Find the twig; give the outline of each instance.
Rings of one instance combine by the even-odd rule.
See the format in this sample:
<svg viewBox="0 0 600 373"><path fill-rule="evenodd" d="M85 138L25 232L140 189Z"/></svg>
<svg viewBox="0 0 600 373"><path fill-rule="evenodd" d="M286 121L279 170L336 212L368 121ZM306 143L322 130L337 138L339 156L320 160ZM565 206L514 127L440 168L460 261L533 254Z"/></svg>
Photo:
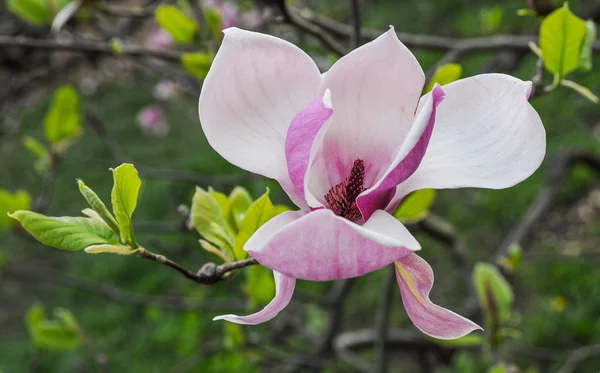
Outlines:
<svg viewBox="0 0 600 373"><path fill-rule="evenodd" d="M2 269L2 273L7 278L46 284L54 284L85 292L85 293L101 296L121 304L149 307L156 307L173 310L186 311L202 311L213 310L244 311L246 307L245 301L230 299L226 301L212 300L201 303L191 303L182 298L173 296L149 295L130 292L105 284L96 282L86 278L72 275L48 268L42 267L33 267L9 266Z"/></svg>
<svg viewBox="0 0 600 373"><path fill-rule="evenodd" d="M579 364L588 359L593 357L600 356L600 344L592 345L580 348L573 351L564 364L556 373L570 373L575 372Z"/></svg>
<svg viewBox="0 0 600 373"><path fill-rule="evenodd" d="M12 36L0 35L0 47L17 47L58 51L69 51L83 53L96 53L107 54L116 56L143 57L151 57L173 62L179 62L181 59L181 54L176 52L154 49L133 45L129 46L123 45L117 53L109 43L76 40L78 41L59 41L51 39L39 39L22 36Z"/></svg>
<svg viewBox="0 0 600 373"><path fill-rule="evenodd" d="M141 248L136 250L136 255L141 258L151 260L162 265L168 266L181 274L186 278L200 284L213 284L226 279L233 271L249 266L258 264L258 262L253 258L217 265L211 262L205 263L197 273L192 272L167 257L150 252L145 249Z"/></svg>
<svg viewBox="0 0 600 373"><path fill-rule="evenodd" d="M32 210L42 214L46 212L51 201L52 193L53 188L57 173L59 167L62 162L62 156L51 149L50 154L50 162L46 168L42 182L42 185L40 193L34 202Z"/></svg>
<svg viewBox="0 0 600 373"><path fill-rule="evenodd" d="M361 31L360 0L350 0L350 15L352 27L352 33L350 39L350 43L351 49L355 49L359 47L362 43L361 38Z"/></svg>
<svg viewBox="0 0 600 373"><path fill-rule="evenodd" d="M277 4L283 18L283 22L291 25L306 33L315 37L319 40L329 49L333 52L341 56L347 54L347 49L323 28L309 21L295 11L291 10L287 5L285 0L278 0L274 2Z"/></svg>
<svg viewBox="0 0 600 373"><path fill-rule="evenodd" d="M392 264L389 269L389 273L384 282L382 296L377 317L377 322L376 326L377 338L375 342L375 348L377 352L377 368L373 372L381 373L385 373L388 371L388 367L386 353L386 344L389 325L389 319L395 287L396 279L395 266Z"/></svg>

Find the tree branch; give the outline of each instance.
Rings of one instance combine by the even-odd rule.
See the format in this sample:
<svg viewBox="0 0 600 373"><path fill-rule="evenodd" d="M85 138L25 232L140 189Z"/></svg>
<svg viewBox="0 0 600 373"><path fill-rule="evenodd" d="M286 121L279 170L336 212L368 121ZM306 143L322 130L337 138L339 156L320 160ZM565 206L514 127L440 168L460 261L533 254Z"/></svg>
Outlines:
<svg viewBox="0 0 600 373"><path fill-rule="evenodd" d="M600 356L600 344L592 345L580 348L573 351L564 364L556 373L570 373L575 372L579 364L588 359L593 357Z"/></svg>
<svg viewBox="0 0 600 373"><path fill-rule="evenodd" d="M388 367L386 353L386 347L389 325L389 317L391 310L394 292L396 287L396 277L395 266L393 263L389 269L389 273L384 282L383 290L377 318L376 330L377 336L375 343L375 348L377 352L377 368L373 372L381 373L385 373L388 371Z"/></svg>

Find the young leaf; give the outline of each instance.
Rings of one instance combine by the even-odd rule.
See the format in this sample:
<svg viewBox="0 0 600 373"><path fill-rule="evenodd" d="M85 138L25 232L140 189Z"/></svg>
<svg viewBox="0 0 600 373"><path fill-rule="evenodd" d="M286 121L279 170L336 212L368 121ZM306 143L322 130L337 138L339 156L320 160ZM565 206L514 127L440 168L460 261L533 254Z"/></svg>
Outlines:
<svg viewBox="0 0 600 373"><path fill-rule="evenodd" d="M493 7L488 9L482 9L480 14L483 32L489 34L493 33L498 30L501 25L504 18L504 11L502 7L498 6Z"/></svg>
<svg viewBox="0 0 600 373"><path fill-rule="evenodd" d="M215 8L211 6L205 6L203 9L204 16L205 18L206 24L211 32L215 40L220 40L222 37L221 27L222 21L222 17L219 11Z"/></svg>
<svg viewBox="0 0 600 373"><path fill-rule="evenodd" d="M393 214L395 218L403 222L418 222L427 216L428 211L435 199L435 190L431 189L422 189L412 193L404 199Z"/></svg>
<svg viewBox="0 0 600 373"><path fill-rule="evenodd" d="M540 30L540 44L546 69L562 78L578 68L581 54L581 48L587 32L586 23L570 11L566 2L565 6L553 12L547 17L542 22Z"/></svg>
<svg viewBox="0 0 600 373"><path fill-rule="evenodd" d="M223 249L231 254L235 241L224 216L221 207L216 199L211 193L206 191L201 188L197 187L192 200L192 204L190 213L190 217L192 224L201 236Z"/></svg>
<svg viewBox="0 0 600 373"><path fill-rule="evenodd" d="M76 90L72 86L68 85L60 88L55 92L53 101L44 121L46 137L50 143L55 144L63 140L68 140L72 139L80 134L82 121L79 96Z"/></svg>
<svg viewBox="0 0 600 373"><path fill-rule="evenodd" d="M36 303L30 307L25 316L25 320L28 330L31 332L35 327L37 325L45 320L45 315L44 310L42 304Z"/></svg>
<svg viewBox="0 0 600 373"><path fill-rule="evenodd" d="M138 194L141 186L141 181L138 175L138 172L132 164L121 164L117 169L112 169L114 182L111 197L114 214L118 223L121 241L128 244L134 248L137 248L135 241L131 217L137 205Z"/></svg>
<svg viewBox="0 0 600 373"><path fill-rule="evenodd" d="M256 265L246 268L246 282L243 290L248 294L252 302L252 307L268 304L273 298L275 294L275 284L272 270L259 265Z"/></svg>
<svg viewBox="0 0 600 373"><path fill-rule="evenodd" d="M575 82L570 80L563 79L560 82L561 85L569 88L573 90L581 95L593 103L598 103L600 100L590 89Z"/></svg>
<svg viewBox="0 0 600 373"><path fill-rule="evenodd" d="M480 262L475 265L473 273L473 279L480 303L488 318L495 319L501 322L505 321L510 316L513 300L513 293L510 285L494 265Z"/></svg>
<svg viewBox="0 0 600 373"><path fill-rule="evenodd" d="M156 19L160 26L168 32L169 32L175 41L182 44L188 44L193 42L196 38L199 29L195 21L189 17L177 7L172 5L160 5L156 11Z"/></svg>
<svg viewBox="0 0 600 373"><path fill-rule="evenodd" d="M23 145L37 158L34 164L34 168L38 173L43 174L47 168L51 161L49 152L45 145L44 145L36 139L26 135L23 139Z"/></svg>
<svg viewBox="0 0 600 373"><path fill-rule="evenodd" d="M194 76L200 79L204 79L206 77L211 66L214 58L214 54L210 53L184 53L181 58L184 69Z"/></svg>
<svg viewBox="0 0 600 373"><path fill-rule="evenodd" d="M584 71L591 71L592 67L592 63L593 47L597 37L597 30L595 22L592 20L588 20L586 23L587 30L586 35L581 50L579 65L580 69Z"/></svg>
<svg viewBox="0 0 600 373"><path fill-rule="evenodd" d="M8 0L7 3L8 10L20 18L34 25L40 26L50 24L52 18L50 12L49 8L44 0Z"/></svg>
<svg viewBox="0 0 600 373"><path fill-rule="evenodd" d="M454 63L450 63L438 67L435 72L424 93L427 93L431 91L436 83L440 85L445 85L457 80L461 78L462 74L462 65Z"/></svg>
<svg viewBox="0 0 600 373"><path fill-rule="evenodd" d="M506 373L508 370L505 364L503 363L499 363L490 368L487 373Z"/></svg>
<svg viewBox="0 0 600 373"><path fill-rule="evenodd" d="M60 249L75 251L79 251L93 245L102 244L118 244L118 236L105 224L90 218L76 217L50 217L29 211L20 210L8 215L12 218L20 222L24 229L39 241L47 245Z"/></svg>
<svg viewBox="0 0 600 373"><path fill-rule="evenodd" d="M79 326L74 316L70 311L60 308L55 309L54 313L57 320L47 320L42 306L38 304L34 304L27 313L25 319L29 333L35 346L40 349L44 349L62 351L68 351L77 348L80 344Z"/></svg>
<svg viewBox="0 0 600 373"><path fill-rule="evenodd" d="M246 258L247 254L243 249L243 247L247 241L256 231L261 226L275 216L277 213L269 197L269 189L249 207L245 215L238 234L234 249L234 254L236 259L239 260Z"/></svg>
<svg viewBox="0 0 600 373"><path fill-rule="evenodd" d="M240 186L236 186L229 195L228 199L230 203L230 207L229 216L230 220L234 223L235 230L239 231L243 221L245 215L247 211L253 202L252 198L250 194L247 190Z"/></svg>
<svg viewBox="0 0 600 373"><path fill-rule="evenodd" d="M86 186L82 180L77 180L79 190L90 206L98 215L116 234L120 234L119 226L116 220L110 212L106 206L96 193L90 188Z"/></svg>
<svg viewBox="0 0 600 373"><path fill-rule="evenodd" d="M8 214L18 210L25 210L31 208L31 195L26 191L22 190L18 190L12 193L6 190L0 189L0 230L10 228L14 222L8 215Z"/></svg>
<svg viewBox="0 0 600 373"><path fill-rule="evenodd" d="M208 191L217 201L219 205L224 216L226 216L229 214L230 206L230 202L227 196L223 193L215 191L212 187L208 187Z"/></svg>
<svg viewBox="0 0 600 373"><path fill-rule="evenodd" d="M94 254L109 253L123 255L129 255L134 254L135 250L128 246L117 245L103 244L98 245L94 245L87 247L84 251L89 254Z"/></svg>
<svg viewBox="0 0 600 373"><path fill-rule="evenodd" d="M241 346L244 342L244 336L243 331L241 325L233 323L224 323L225 331L225 335L224 342L226 349L235 349Z"/></svg>

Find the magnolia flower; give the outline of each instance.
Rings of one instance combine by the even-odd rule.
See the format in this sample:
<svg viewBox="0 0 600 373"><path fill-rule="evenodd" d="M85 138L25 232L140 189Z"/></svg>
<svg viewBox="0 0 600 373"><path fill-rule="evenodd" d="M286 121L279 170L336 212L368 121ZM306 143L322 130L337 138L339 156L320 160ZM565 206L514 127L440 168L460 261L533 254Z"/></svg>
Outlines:
<svg viewBox="0 0 600 373"><path fill-rule="evenodd" d="M152 105L144 108L139 111L136 118L139 127L143 134L158 137L163 137L167 135L169 131L169 126L166 120L162 109L156 105Z"/></svg>
<svg viewBox="0 0 600 373"><path fill-rule="evenodd" d="M173 37L165 29L158 27L151 30L148 34L146 40L146 46L150 48L157 49L167 50L173 48L175 44Z"/></svg>
<svg viewBox="0 0 600 373"><path fill-rule="evenodd" d="M527 101L532 84L503 74L478 75L440 87L421 97L425 76L415 57L398 39L393 28L378 38L343 57L325 74L321 74L310 57L293 45L276 37L234 29L225 30L225 37L203 86L199 102L201 124L209 142L225 159L244 169L277 180L300 210L282 213L263 225L248 241L244 248L261 264L273 270L277 289L275 299L262 310L249 316L225 315L214 318L242 324L258 324L274 318L290 302L296 280L328 281L360 276L394 263L404 306L413 323L426 334L443 339L457 338L479 328L476 324L431 302L429 295L434 280L432 268L414 252L422 248L405 227L390 214L408 193L425 188L479 187L497 189L513 186L530 176L539 166L545 154L545 132L538 114Z"/></svg>
<svg viewBox="0 0 600 373"><path fill-rule="evenodd" d="M156 84L153 89L153 94L154 98L158 100L165 101L171 99L176 96L178 89L177 83L171 80L162 80Z"/></svg>

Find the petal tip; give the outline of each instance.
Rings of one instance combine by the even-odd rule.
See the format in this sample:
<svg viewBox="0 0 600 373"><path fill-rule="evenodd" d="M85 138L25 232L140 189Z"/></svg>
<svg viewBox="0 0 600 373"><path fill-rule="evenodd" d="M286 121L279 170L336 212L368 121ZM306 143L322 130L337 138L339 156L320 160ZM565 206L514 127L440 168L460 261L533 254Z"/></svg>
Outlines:
<svg viewBox="0 0 600 373"><path fill-rule="evenodd" d="M330 89L326 89L324 93L322 101L325 107L329 109L333 109L332 104L331 96L331 92Z"/></svg>

